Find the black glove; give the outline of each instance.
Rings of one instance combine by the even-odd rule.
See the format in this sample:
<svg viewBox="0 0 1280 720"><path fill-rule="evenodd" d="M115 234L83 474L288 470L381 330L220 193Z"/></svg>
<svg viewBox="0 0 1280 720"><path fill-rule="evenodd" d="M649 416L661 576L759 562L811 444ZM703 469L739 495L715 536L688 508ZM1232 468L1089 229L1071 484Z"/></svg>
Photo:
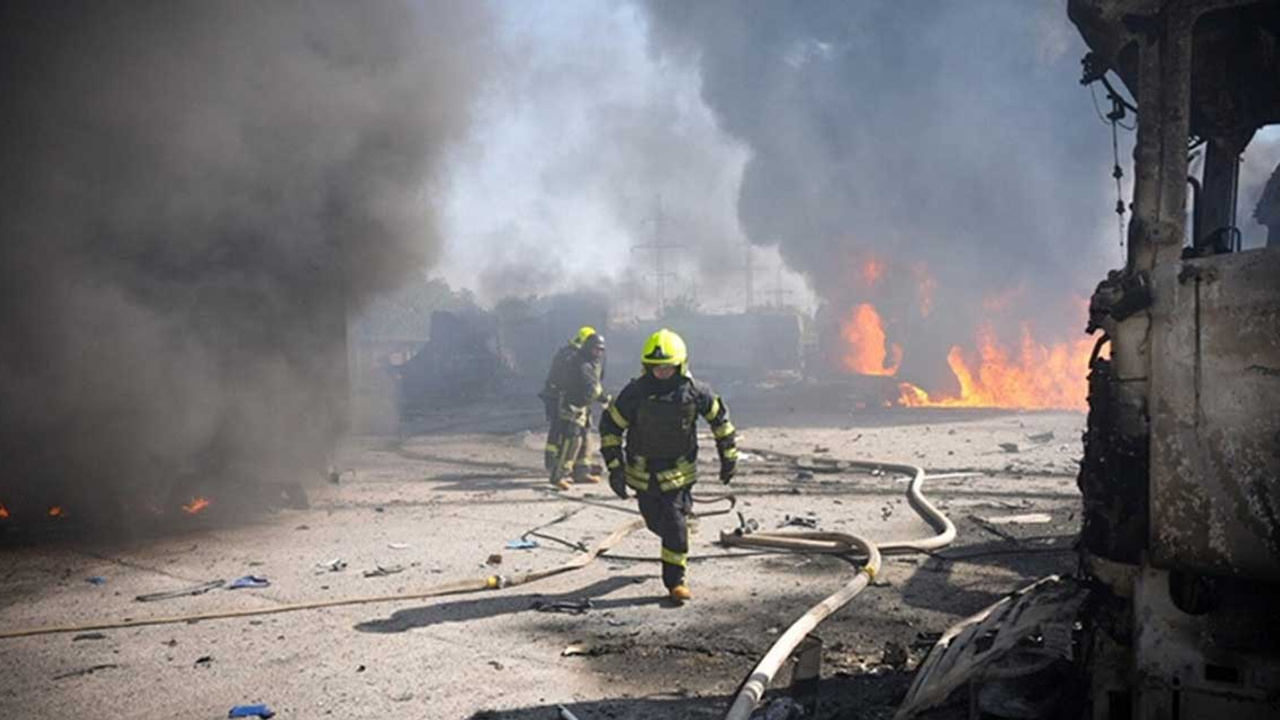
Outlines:
<svg viewBox="0 0 1280 720"><path fill-rule="evenodd" d="M611 488L618 497L625 499L628 497L626 480L625 479L625 473L623 469L619 468L610 471L609 476L609 484Z"/></svg>
<svg viewBox="0 0 1280 720"><path fill-rule="evenodd" d="M722 483L729 484L736 472L736 460L721 460L719 476Z"/></svg>

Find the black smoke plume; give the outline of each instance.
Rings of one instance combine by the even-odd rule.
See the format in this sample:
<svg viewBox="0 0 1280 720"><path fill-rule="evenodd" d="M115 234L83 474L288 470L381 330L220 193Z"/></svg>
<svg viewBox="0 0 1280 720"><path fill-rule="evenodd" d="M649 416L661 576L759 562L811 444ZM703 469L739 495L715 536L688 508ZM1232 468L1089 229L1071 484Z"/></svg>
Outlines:
<svg viewBox="0 0 1280 720"><path fill-rule="evenodd" d="M873 302L885 318L890 340L905 347L901 375L936 387L950 377L943 360L952 344L972 345L975 332L994 313L1011 337L1025 321L1046 341L1078 337L1084 313L1078 304L1107 267L1121 262L1115 224L1109 131L1096 118L1086 90L1077 84L1082 46L1060 2L890 3L809 0L799 3L650 0L651 38L657 53L687 58L701 69L702 95L723 128L751 150L737 203L740 222L753 243L778 246L788 265L803 273L837 321L858 303ZM884 275L870 283L862 269L869 258L882 263ZM932 282L932 299L921 299Z"/></svg>
<svg viewBox="0 0 1280 720"><path fill-rule="evenodd" d="M464 130L487 20L474 3L436 2L7 2L0 11L0 163L0 499L14 512L59 502L70 514L143 497L166 501L165 491L179 476L275 478L322 466L343 421L347 390L345 332L347 312L433 258L438 245L431 209L434 173L447 142Z"/></svg>

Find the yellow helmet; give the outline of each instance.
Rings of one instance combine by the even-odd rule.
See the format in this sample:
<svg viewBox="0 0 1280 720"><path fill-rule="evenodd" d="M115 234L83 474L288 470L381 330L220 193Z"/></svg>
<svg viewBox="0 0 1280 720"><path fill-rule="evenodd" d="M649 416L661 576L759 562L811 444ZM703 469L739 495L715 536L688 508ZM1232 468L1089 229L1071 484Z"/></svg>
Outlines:
<svg viewBox="0 0 1280 720"><path fill-rule="evenodd" d="M570 344L577 348L581 348L589 337L598 333L596 329L590 326L582 326L577 332L574 338L570 339Z"/></svg>
<svg viewBox="0 0 1280 720"><path fill-rule="evenodd" d="M647 366L667 365L684 366L687 360L687 348L682 338L678 334L668 329L664 328L650 336L644 346L642 353L642 363Z"/></svg>

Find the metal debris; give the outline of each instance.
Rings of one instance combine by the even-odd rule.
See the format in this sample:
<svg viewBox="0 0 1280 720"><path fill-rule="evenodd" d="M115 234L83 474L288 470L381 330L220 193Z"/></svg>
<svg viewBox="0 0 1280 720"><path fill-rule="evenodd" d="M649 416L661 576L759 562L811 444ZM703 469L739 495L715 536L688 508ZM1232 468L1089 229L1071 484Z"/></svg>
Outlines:
<svg viewBox="0 0 1280 720"><path fill-rule="evenodd" d="M592 601L588 598L578 598L572 599L551 601L537 600L530 606L538 612L559 613L578 615L583 614L594 608Z"/></svg>
<svg viewBox="0 0 1280 720"><path fill-rule="evenodd" d="M219 579L194 586L167 591L139 595L135 597L135 601L148 602L183 597L200 595L221 587L227 584L225 580Z"/></svg>

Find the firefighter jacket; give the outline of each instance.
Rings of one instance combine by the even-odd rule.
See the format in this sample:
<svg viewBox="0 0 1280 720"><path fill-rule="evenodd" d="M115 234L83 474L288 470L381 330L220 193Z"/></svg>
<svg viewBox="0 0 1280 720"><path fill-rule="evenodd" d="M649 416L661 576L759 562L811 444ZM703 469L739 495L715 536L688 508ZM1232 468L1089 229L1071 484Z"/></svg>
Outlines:
<svg viewBox="0 0 1280 720"><path fill-rule="evenodd" d="M710 425L714 435L720 463L736 462L738 454L735 442L735 428L730 420L727 405L705 384L683 373L668 380L659 380L646 373L628 384L602 415L600 421L601 449L610 472L623 467L628 486L640 492L666 492L691 485L697 480L697 416L701 415Z"/></svg>
<svg viewBox="0 0 1280 720"><path fill-rule="evenodd" d="M561 381L560 419L580 427L588 427L590 422L590 407L592 403L604 400L607 396L601 383L602 369L602 362L592 358L586 350L578 350L566 365Z"/></svg>
<svg viewBox="0 0 1280 720"><path fill-rule="evenodd" d="M543 389L539 396L545 400L558 401L563 388L564 380L569 371L570 366L577 354L578 348L571 343L565 345L558 350L553 357L544 384Z"/></svg>

